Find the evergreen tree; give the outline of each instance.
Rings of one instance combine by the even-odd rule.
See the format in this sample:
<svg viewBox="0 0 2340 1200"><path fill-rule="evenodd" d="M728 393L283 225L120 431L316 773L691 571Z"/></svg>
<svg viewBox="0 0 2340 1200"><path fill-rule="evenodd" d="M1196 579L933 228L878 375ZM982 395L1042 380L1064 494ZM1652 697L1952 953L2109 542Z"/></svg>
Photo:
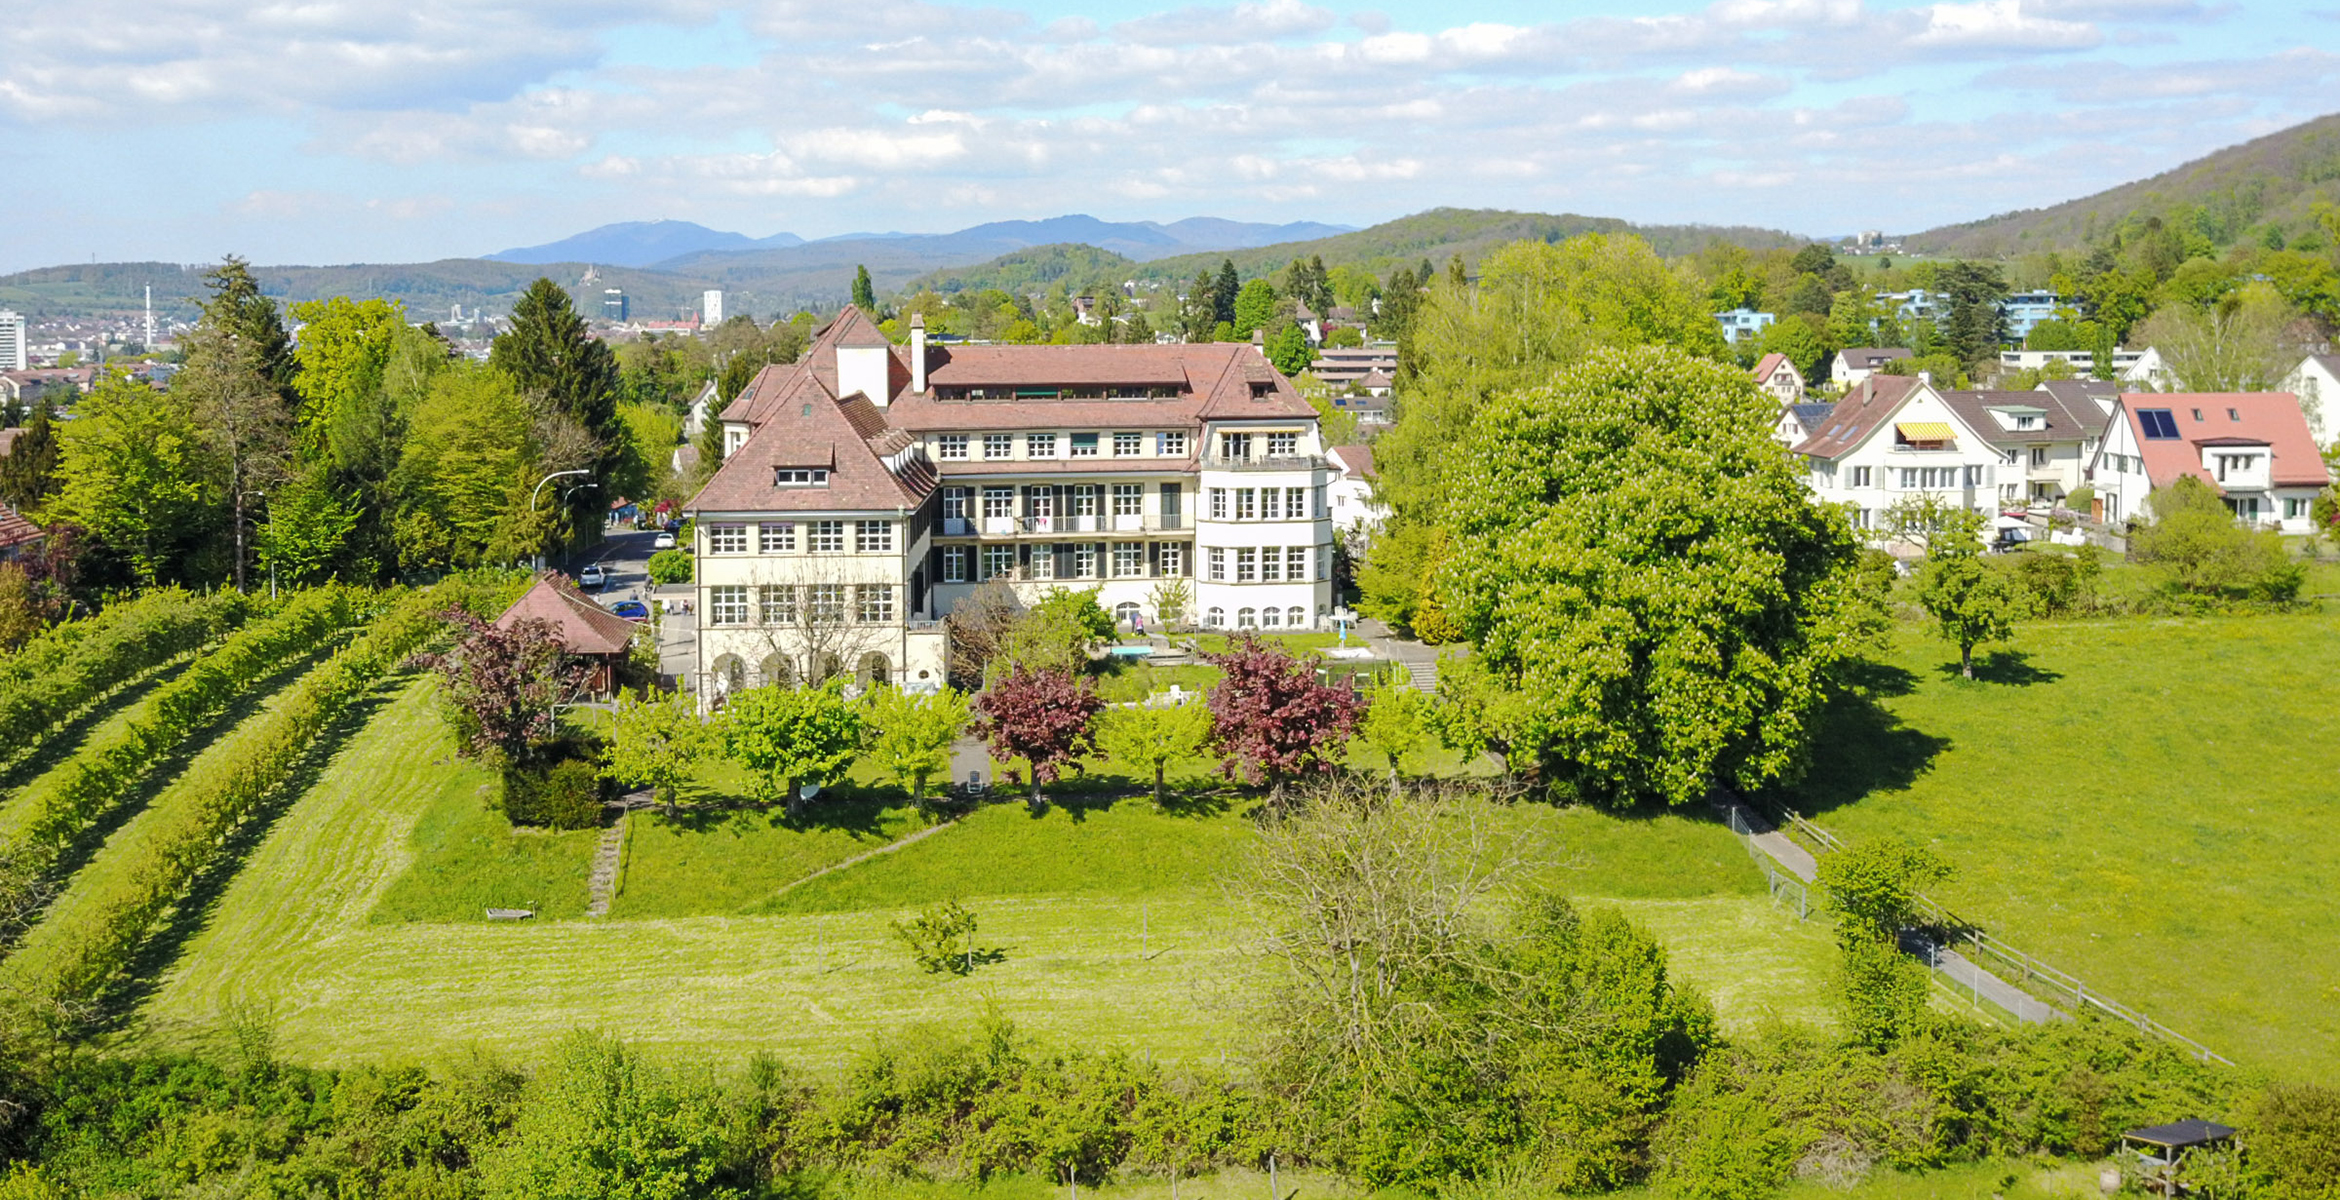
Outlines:
<svg viewBox="0 0 2340 1200"><path fill-rule="evenodd" d="M873 282L865 265L857 265L855 278L852 287L852 303L866 314L875 314L877 306Z"/></svg>
<svg viewBox="0 0 2340 1200"><path fill-rule="evenodd" d="M1310 288L1304 297L1305 302L1321 317L1329 313L1335 302L1335 298L1329 277L1329 273L1320 255L1312 255L1310 259Z"/></svg>
<svg viewBox="0 0 2340 1200"><path fill-rule="evenodd" d="M1462 257L1458 251L1450 259L1448 266L1448 282L1455 288L1460 290L1468 287L1468 272Z"/></svg>
<svg viewBox="0 0 2340 1200"><path fill-rule="evenodd" d="M60 454L54 423L54 404L45 391L35 400L30 418L16 438L9 454L0 458L0 500L21 511L33 507L53 490Z"/></svg>
<svg viewBox="0 0 2340 1200"><path fill-rule="evenodd" d="M1212 293L1213 307L1212 323L1226 323L1231 325L1237 322L1236 304L1242 285L1240 278L1230 259L1224 259L1218 272Z"/></svg>
<svg viewBox="0 0 2340 1200"><path fill-rule="evenodd" d="M213 295L202 303L201 323L233 336L246 350L259 374L289 402L294 399L293 382L298 371L290 337L275 301L264 295L246 260L231 254L223 259L222 265L204 273L203 282Z"/></svg>
<svg viewBox="0 0 2340 1200"><path fill-rule="evenodd" d="M617 474L625 464L626 449L614 399L620 372L607 345L588 336L584 320L576 312L566 291L548 278L538 278L514 307L511 329L493 342L489 363L544 412L570 420L587 434L593 444L581 451L586 461L539 461L546 472L578 466L590 467L600 488L575 488L570 494L570 530L582 544L598 539L607 502L616 496Z"/></svg>

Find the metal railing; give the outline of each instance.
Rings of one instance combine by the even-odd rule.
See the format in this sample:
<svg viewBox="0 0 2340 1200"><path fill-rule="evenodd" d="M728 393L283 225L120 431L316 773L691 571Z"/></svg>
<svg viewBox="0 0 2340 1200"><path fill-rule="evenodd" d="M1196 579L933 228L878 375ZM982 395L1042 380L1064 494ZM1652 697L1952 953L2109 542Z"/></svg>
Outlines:
<svg viewBox="0 0 2340 1200"><path fill-rule="evenodd" d="M1202 470L1243 471L1283 471L1320 469L1325 467L1327 461L1320 455L1293 455L1285 456L1230 457L1210 456L1203 458L1200 465Z"/></svg>
<svg viewBox="0 0 2340 1200"><path fill-rule="evenodd" d="M1022 516L995 516L979 518L941 518L941 537L986 536L1049 535L1072 533L1132 533L1178 531L1188 528L1188 522L1183 514L1101 514Z"/></svg>
<svg viewBox="0 0 2340 1200"><path fill-rule="evenodd" d="M1786 906L1782 896L1790 898L1798 919L1807 919L1810 914L1809 890L1802 880L1780 870L1776 862L1754 843L1757 832L1745 821L1745 809L1734 803L1724 806L1730 830L1738 836L1743 848L1763 871L1767 881L1767 889L1775 906Z"/></svg>
<svg viewBox="0 0 2340 1200"><path fill-rule="evenodd" d="M2084 981L1988 933L1980 925L1961 916L1922 893L1916 897L1919 913L1971 961L1991 960L2002 969L1992 971L2038 999L2062 1002L2068 999L2074 1009L2093 1009L2141 1031L2185 1046L2201 1061L2233 1066L2232 1061L2152 1017L2087 985ZM1790 827L1824 852L1844 850L1842 839L1790 809L1776 809ZM1734 808L1734 833L1739 831Z"/></svg>

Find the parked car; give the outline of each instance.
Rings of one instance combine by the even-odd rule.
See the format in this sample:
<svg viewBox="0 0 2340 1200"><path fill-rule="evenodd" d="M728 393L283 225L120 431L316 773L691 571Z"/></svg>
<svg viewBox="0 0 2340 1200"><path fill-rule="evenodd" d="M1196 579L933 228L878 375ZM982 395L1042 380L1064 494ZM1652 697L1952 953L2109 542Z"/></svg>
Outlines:
<svg viewBox="0 0 2340 1200"><path fill-rule="evenodd" d="M605 586L608 581L606 572L602 565L597 563L586 566L581 572L579 578L580 584L586 588L597 589Z"/></svg>
<svg viewBox="0 0 2340 1200"><path fill-rule="evenodd" d="M611 611L616 615L631 621L647 621L650 617L649 609L643 602L636 600L623 600L612 606Z"/></svg>
<svg viewBox="0 0 2340 1200"><path fill-rule="evenodd" d="M663 530L669 533L678 532L682 527L682 521L678 518L670 518L662 526Z"/></svg>
<svg viewBox="0 0 2340 1200"><path fill-rule="evenodd" d="M660 532L654 540L654 549L659 550L674 549L677 544L676 533L670 530Z"/></svg>

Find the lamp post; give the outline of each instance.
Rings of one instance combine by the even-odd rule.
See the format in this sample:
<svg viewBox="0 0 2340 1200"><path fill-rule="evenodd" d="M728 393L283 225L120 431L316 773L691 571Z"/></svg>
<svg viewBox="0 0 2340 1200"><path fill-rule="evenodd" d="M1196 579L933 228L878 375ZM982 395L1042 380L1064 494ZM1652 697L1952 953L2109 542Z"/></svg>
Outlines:
<svg viewBox="0 0 2340 1200"><path fill-rule="evenodd" d="M580 468L571 470L553 472L540 479L531 492L530 511L532 516L538 498L543 488L554 479L587 475L591 474L591 469ZM535 569L540 573L544 567L544 556L540 548L535 561Z"/></svg>

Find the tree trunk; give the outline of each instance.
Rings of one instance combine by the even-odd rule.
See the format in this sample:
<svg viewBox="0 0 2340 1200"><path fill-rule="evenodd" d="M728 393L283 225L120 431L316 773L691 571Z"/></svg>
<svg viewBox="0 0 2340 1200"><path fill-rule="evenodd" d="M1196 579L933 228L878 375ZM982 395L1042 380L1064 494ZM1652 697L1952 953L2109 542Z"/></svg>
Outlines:
<svg viewBox="0 0 2340 1200"><path fill-rule="evenodd" d="M1165 781L1166 769L1166 764L1157 761L1154 791L1154 804L1159 809L1165 806L1166 785ZM1173 1179L1173 1192L1175 1192L1175 1179Z"/></svg>
<svg viewBox="0 0 2340 1200"><path fill-rule="evenodd" d="M231 487L235 492L233 520L235 524L234 571L234 587L240 594L245 590L246 584L244 561L245 547L244 494L240 486L241 479L231 476Z"/></svg>
<svg viewBox="0 0 2340 1200"><path fill-rule="evenodd" d="M1038 813L1042 808L1044 803L1042 792L1042 784L1035 770L1030 773L1030 789L1028 801L1028 806L1034 813Z"/></svg>
<svg viewBox="0 0 2340 1200"><path fill-rule="evenodd" d="M1971 680L1975 678L1973 666L1973 647L1970 643L1961 645L1961 662L1962 674L1965 679Z"/></svg>
<svg viewBox="0 0 2340 1200"><path fill-rule="evenodd" d="M793 818L798 815L801 802L801 787L799 778L791 774L787 782L787 789L784 799L784 809L787 816Z"/></svg>

